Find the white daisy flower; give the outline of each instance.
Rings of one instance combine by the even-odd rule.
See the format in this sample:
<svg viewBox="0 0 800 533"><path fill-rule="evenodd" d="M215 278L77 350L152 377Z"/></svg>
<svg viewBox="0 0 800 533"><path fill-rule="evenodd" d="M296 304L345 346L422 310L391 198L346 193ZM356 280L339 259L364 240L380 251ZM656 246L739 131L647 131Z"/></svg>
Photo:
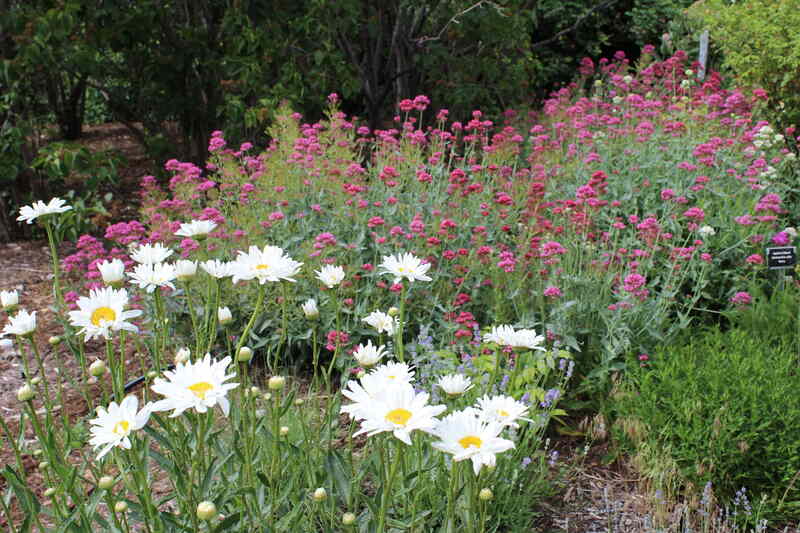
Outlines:
<svg viewBox="0 0 800 533"><path fill-rule="evenodd" d="M436 425L434 432L441 440L431 443L433 447L443 452L453 454L453 461L472 460L474 472L477 476L482 466L493 467L496 463L496 454L506 451L515 447L514 442L498 437L504 426L496 422L482 419L472 407L449 414Z"/></svg>
<svg viewBox="0 0 800 533"><path fill-rule="evenodd" d="M502 346L509 346L515 341L514 337L515 331L513 327L509 325L501 325L497 326L493 326L489 333L484 334L483 341L487 343L493 342Z"/></svg>
<svg viewBox="0 0 800 533"><path fill-rule="evenodd" d="M193 220L190 222L181 224L179 230L174 234L177 236L181 236L189 238L201 238L212 232L217 226L215 222L208 220Z"/></svg>
<svg viewBox="0 0 800 533"><path fill-rule="evenodd" d="M8 335L25 336L34 333L36 329L36 311L29 313L25 309L20 309L15 316L9 318L9 323L4 328L3 335Z"/></svg>
<svg viewBox="0 0 800 533"><path fill-rule="evenodd" d="M195 276L197 272L198 265L197 261L185 260L179 260L174 263L175 272L177 279L183 281L187 280Z"/></svg>
<svg viewBox="0 0 800 533"><path fill-rule="evenodd" d="M12 310L19 304L19 296L18 291L14 290L9 291L0 291L0 306L2 309L7 311Z"/></svg>
<svg viewBox="0 0 800 533"><path fill-rule="evenodd" d="M414 371L408 364L400 362L390 362L374 368L370 374L389 383L409 383L414 381Z"/></svg>
<svg viewBox="0 0 800 533"><path fill-rule="evenodd" d="M151 403L146 405L137 413L138 400L135 396L131 395L124 398L119 405L115 402L111 402L107 409L101 407L97 408L97 418L90 420L91 427L90 431L92 436L89 442L96 448L103 447L97 457L98 461L116 446L120 446L126 449L131 449L131 443L129 437L131 433L144 427L149 419Z"/></svg>
<svg viewBox="0 0 800 533"><path fill-rule="evenodd" d="M461 374L450 374L441 377L436 384L445 391L445 393L451 396L457 396L462 394L474 386L473 385L470 378Z"/></svg>
<svg viewBox="0 0 800 533"><path fill-rule="evenodd" d="M194 409L200 413L204 413L218 403L226 417L229 413L230 404L226 396L227 391L238 387L239 383L224 383L228 380L234 378L236 374L226 374L226 370L231 361L230 355L215 363L211 358L208 352L204 358L193 363L189 362L176 364L175 370L163 372L166 379L157 377L150 389L166 398L154 403L151 410L156 411L174 410L170 417L177 417L188 409Z"/></svg>
<svg viewBox="0 0 800 533"><path fill-rule="evenodd" d="M301 308L306 318L311 320L315 319L319 317L319 311L317 305L316 299L310 299L301 304Z"/></svg>
<svg viewBox="0 0 800 533"><path fill-rule="evenodd" d="M149 244L139 245L131 254L131 258L139 264L155 264L164 262L174 252L170 249L165 247L162 243L158 242L153 245Z"/></svg>
<svg viewBox="0 0 800 533"><path fill-rule="evenodd" d="M29 206L23 206L20 210L20 214L16 221L24 221L30 224L37 218L53 214L59 214L71 210L72 206L66 206L65 201L58 198L53 198L46 204L42 201L38 201Z"/></svg>
<svg viewBox="0 0 800 533"><path fill-rule="evenodd" d="M171 282L176 279L177 273L173 265L166 263L158 263L156 264L140 264L136 266L133 272L128 274L131 279L131 282L146 290L148 293L152 293L157 287L168 287L174 290L176 286Z"/></svg>
<svg viewBox="0 0 800 533"><path fill-rule="evenodd" d="M429 395L425 392L415 393L413 386L408 382L385 388L380 394L379 397L369 404L364 404L362 409L359 413L363 418L361 422L361 428L352 436L357 436L365 433L370 436L389 431L393 432L394 436L406 444L411 445L410 433L415 430L431 433L438 421L435 417L442 413L447 407L443 405L428 406Z"/></svg>
<svg viewBox="0 0 800 533"><path fill-rule="evenodd" d="M284 280L292 282L297 281L293 278L298 272L302 264L291 259L282 248L268 245L261 249L252 245L247 252L239 251L236 260L231 263L232 282L236 284L239 280L247 280L258 279L259 283L263 284L268 281L273 282Z"/></svg>
<svg viewBox="0 0 800 533"><path fill-rule="evenodd" d="M114 259L110 261L105 260L96 265L98 270L100 273L105 284L108 285L118 284L122 282L124 278L125 266L123 262L119 259Z"/></svg>
<svg viewBox="0 0 800 533"><path fill-rule="evenodd" d="M141 310L124 310L128 303L128 295L126 289L116 289L109 287L91 290L89 297L81 297L77 301L78 310L68 312L71 325L83 328L78 332L85 335L85 340L88 341L96 337L110 338L111 332L122 330L137 332L138 328L126 320L142 315Z"/></svg>
<svg viewBox="0 0 800 533"><path fill-rule="evenodd" d="M711 226L707 225L701 226L698 230L699 235L703 237L707 237L715 235L716 233L715 229Z"/></svg>
<svg viewBox="0 0 800 533"><path fill-rule="evenodd" d="M399 319L395 317L394 318L387 314L379 311L375 311L361 320L374 328L379 334L384 332L391 336L393 335L399 326Z"/></svg>
<svg viewBox="0 0 800 533"><path fill-rule="evenodd" d="M516 400L510 396L498 395L490 397L486 395L477 401L477 407L480 414L485 420L498 422L504 427L509 427L518 428L517 420L531 421L523 416L528 412L528 406L523 403Z"/></svg>
<svg viewBox="0 0 800 533"><path fill-rule="evenodd" d="M382 269L379 273L387 273L394 276L394 283L398 283L404 278L410 282L417 281L431 281L431 278L425 275L431 265L422 263L420 259L409 253L404 253L406 254L383 256L383 262L378 266Z"/></svg>
<svg viewBox="0 0 800 533"><path fill-rule="evenodd" d="M386 355L385 346L382 345L375 347L369 339L366 345L359 344L356 348L353 354L354 357L361 366L370 367L374 365L382 359Z"/></svg>
<svg viewBox="0 0 800 533"><path fill-rule="evenodd" d="M345 276L344 270L341 266L325 265L318 271L314 271L318 280L319 280L330 289L340 284Z"/></svg>
<svg viewBox="0 0 800 533"><path fill-rule="evenodd" d="M211 276L217 279L221 279L231 275L231 263L230 263L216 259L212 260L208 260L200 263L200 267Z"/></svg>
<svg viewBox="0 0 800 533"><path fill-rule="evenodd" d="M372 373L363 375L359 381L350 380L347 384L347 388L342 389L342 395L351 400L353 403L341 407L341 412L349 415L351 419L361 420L366 417L365 410L370 405L380 398L393 383L389 383L383 378Z"/></svg>

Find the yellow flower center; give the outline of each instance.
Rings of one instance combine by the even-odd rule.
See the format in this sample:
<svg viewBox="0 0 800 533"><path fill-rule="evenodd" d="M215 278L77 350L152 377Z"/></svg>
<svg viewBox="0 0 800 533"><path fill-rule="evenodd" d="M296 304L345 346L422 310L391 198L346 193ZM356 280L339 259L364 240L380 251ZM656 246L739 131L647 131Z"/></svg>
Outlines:
<svg viewBox="0 0 800 533"><path fill-rule="evenodd" d="M389 379L396 379L396 376L394 375L390 375L386 377Z"/></svg>
<svg viewBox="0 0 800 533"><path fill-rule="evenodd" d="M462 438L458 441L461 446L465 449L469 448L470 446L474 446L480 448L482 444L482 440L479 437L470 435L471 436L466 436Z"/></svg>
<svg viewBox="0 0 800 533"><path fill-rule="evenodd" d="M269 265L265 264L260 264L255 267L256 270L264 270L269 268Z"/></svg>
<svg viewBox="0 0 800 533"><path fill-rule="evenodd" d="M187 387L191 392L200 399L204 401L207 392L213 389L213 385L207 382L199 382Z"/></svg>
<svg viewBox="0 0 800 533"><path fill-rule="evenodd" d="M402 266L399 266L398 269L399 272L405 272L406 268Z"/></svg>
<svg viewBox="0 0 800 533"><path fill-rule="evenodd" d="M123 436L128 434L130 425L128 421L123 420L118 422L114 425L113 432L118 435L122 435Z"/></svg>
<svg viewBox="0 0 800 533"><path fill-rule="evenodd" d="M405 409L401 408L396 408L388 413L385 417L385 419L394 424L399 425L405 427L407 423L412 416L411 412Z"/></svg>
<svg viewBox="0 0 800 533"><path fill-rule="evenodd" d="M504 418L510 416L510 413L502 409L499 409L497 412L499 416Z"/></svg>
<svg viewBox="0 0 800 533"><path fill-rule="evenodd" d="M104 307L99 307L92 312L90 319L91 322L94 326L99 327L101 326L101 322L114 322L116 318L116 314L114 310L109 307L103 306Z"/></svg>

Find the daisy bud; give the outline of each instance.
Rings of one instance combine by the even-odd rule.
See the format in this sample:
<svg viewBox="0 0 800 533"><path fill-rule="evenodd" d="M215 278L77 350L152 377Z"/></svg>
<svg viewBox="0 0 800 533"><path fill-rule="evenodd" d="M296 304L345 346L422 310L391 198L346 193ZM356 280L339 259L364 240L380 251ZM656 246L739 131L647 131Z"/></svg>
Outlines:
<svg viewBox="0 0 800 533"><path fill-rule="evenodd" d="M40 376L37 376L30 380L32 385L37 386L41 383L42 379Z"/></svg>
<svg viewBox="0 0 800 533"><path fill-rule="evenodd" d="M92 376L99 377L105 374L107 369L106 365L103 361L98 359L93 362L89 367L89 371Z"/></svg>
<svg viewBox="0 0 800 533"><path fill-rule="evenodd" d="M393 306L389 308L387 314L391 317L396 317L398 314L399 316L399 309L396 307Z"/></svg>
<svg viewBox="0 0 800 533"><path fill-rule="evenodd" d="M301 406L304 404L304 400L302 398L298 398L294 400L294 405L297 406Z"/></svg>
<svg viewBox="0 0 800 533"><path fill-rule="evenodd" d="M302 310L306 318L310 320L316 320L319 316L319 311L317 305L316 300L310 299L301 305Z"/></svg>
<svg viewBox="0 0 800 533"><path fill-rule="evenodd" d="M280 432L280 436L284 437L288 435L289 431L289 427L287 426L281 426L279 432Z"/></svg>
<svg viewBox="0 0 800 533"><path fill-rule="evenodd" d="M175 364L184 364L190 360L191 352L189 348L185 347L179 349L175 356L174 360Z"/></svg>
<svg viewBox="0 0 800 533"><path fill-rule="evenodd" d="M226 325L232 321L232 313L228 307L219 307L218 310L218 320L221 325Z"/></svg>
<svg viewBox="0 0 800 533"><path fill-rule="evenodd" d="M0 291L0 306L3 310L7 311L12 311L16 308L19 303L19 293L15 290L10 291Z"/></svg>
<svg viewBox="0 0 800 533"><path fill-rule="evenodd" d="M255 397L258 396L261 392L258 386L252 386L249 390L251 395Z"/></svg>
<svg viewBox="0 0 800 533"><path fill-rule="evenodd" d="M321 502L327 499L327 492L325 488L320 487L315 490L313 494L313 499L317 502Z"/></svg>
<svg viewBox="0 0 800 533"><path fill-rule="evenodd" d="M46 470L49 466L49 462L47 461L41 461L38 466L39 470Z"/></svg>
<svg viewBox="0 0 800 533"><path fill-rule="evenodd" d="M39 456L43 455L43 450L39 449L37 449L33 451L33 455L36 457L41 457Z"/></svg>
<svg viewBox="0 0 800 533"><path fill-rule="evenodd" d="M53 336L49 337L48 342L51 346L55 346L59 345L62 341L62 337L58 336Z"/></svg>
<svg viewBox="0 0 800 533"><path fill-rule="evenodd" d="M18 389L17 393L17 397L20 402L25 402L30 401L35 397L35 392L31 386L26 384Z"/></svg>
<svg viewBox="0 0 800 533"><path fill-rule="evenodd" d="M366 374L366 372L362 369L357 373L357 377L359 380L363 378Z"/></svg>
<svg viewBox="0 0 800 533"><path fill-rule="evenodd" d="M100 489L107 490L113 488L114 484L114 479L110 476L105 475L101 477L98 481L98 485Z"/></svg>
<svg viewBox="0 0 800 533"><path fill-rule="evenodd" d="M112 286L120 286L123 282L125 278L125 267L123 262L119 259L114 259L110 261L105 260L97 265L97 269L100 271L104 284Z"/></svg>
<svg viewBox="0 0 800 533"><path fill-rule="evenodd" d="M147 378L151 380L156 378L158 375L158 373L156 371L152 370L147 373Z"/></svg>
<svg viewBox="0 0 800 533"><path fill-rule="evenodd" d="M214 503L210 501L203 501L198 504L197 509L197 517L202 520L209 521L216 517L217 513L217 509Z"/></svg>
<svg viewBox="0 0 800 533"><path fill-rule="evenodd" d="M252 349L246 346L244 346L238 350L237 359L240 362L248 362L252 359L253 353Z"/></svg>
<svg viewBox="0 0 800 533"><path fill-rule="evenodd" d="M269 389L274 391L279 390L283 388L285 384L285 378L282 376L272 376L269 380L268 385Z"/></svg>
<svg viewBox="0 0 800 533"><path fill-rule="evenodd" d="M45 489L44 494L45 497L50 497L54 495L56 491L56 489L52 487Z"/></svg>
<svg viewBox="0 0 800 533"><path fill-rule="evenodd" d="M493 492L488 488L483 488L479 493L479 499L482 501L491 501L493 498Z"/></svg>
<svg viewBox="0 0 800 533"><path fill-rule="evenodd" d="M127 511L128 510L128 506L127 502L123 501L119 501L115 504L114 508L115 512L119 513L123 513Z"/></svg>
<svg viewBox="0 0 800 533"><path fill-rule="evenodd" d="M272 394L270 393L264 393L262 397L263 400L266 401L270 401L272 398Z"/></svg>
<svg viewBox="0 0 800 533"><path fill-rule="evenodd" d="M350 526L354 524L356 520L356 517L354 513L349 512L342 514L342 524L346 526Z"/></svg>
<svg viewBox="0 0 800 533"><path fill-rule="evenodd" d="M198 263L197 262L188 260L180 260L175 263L176 276L179 281L186 281L190 279L196 275Z"/></svg>

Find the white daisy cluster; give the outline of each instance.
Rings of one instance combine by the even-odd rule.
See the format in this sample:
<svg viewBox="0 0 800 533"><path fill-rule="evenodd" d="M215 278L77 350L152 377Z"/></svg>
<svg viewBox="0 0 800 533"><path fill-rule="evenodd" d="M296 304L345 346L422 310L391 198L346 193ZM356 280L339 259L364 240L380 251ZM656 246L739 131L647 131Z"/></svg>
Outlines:
<svg viewBox="0 0 800 533"><path fill-rule="evenodd" d="M43 218L50 215L63 213L72 209L72 206L66 206L64 200L56 197L51 199L46 205L43 201L37 201L29 206L24 206L20 209L17 221L31 224L38 218Z"/></svg>
<svg viewBox="0 0 800 533"><path fill-rule="evenodd" d="M396 255L384 256L382 263L378 266L381 270L380 273L394 276L394 283L399 283L403 278L410 282L419 281L432 281L426 274L431 265L422 263L421 259L409 253Z"/></svg>
<svg viewBox="0 0 800 533"><path fill-rule="evenodd" d="M753 137L753 145L758 148L765 149L777 144L784 142L784 135L775 133L774 129L768 125L764 125L757 131Z"/></svg>
<svg viewBox="0 0 800 533"><path fill-rule="evenodd" d="M501 325L492 327L491 331L483 336L483 341L487 343L494 343L506 347L545 351L543 344L545 340L544 336L538 335L533 329L525 329L515 330L511 325Z"/></svg>
<svg viewBox="0 0 800 533"><path fill-rule="evenodd" d="M394 436L406 444L411 445L411 434L415 429L439 439L432 443L434 448L453 455L454 461L471 460L476 475L484 465L491 467L495 465L497 454L515 447L513 441L500 437L506 427L518 427L517 420L525 420L528 406L507 396L485 396L479 399L476 405L449 414L442 419L435 418L447 410L445 405L428 405L429 395L423 391L417 392L413 386L414 369L405 364L396 362L379 366L358 381L351 380L341 394L353 402L342 407L340 411L360 422L361 426L354 436L365 434L371 436L384 432L392 432ZM453 375L443 377L439 384L446 392L450 390L464 392L472 386L467 377Z"/></svg>
<svg viewBox="0 0 800 533"><path fill-rule="evenodd" d="M385 333L390 336L393 336L399 326L399 319L395 317L394 318L388 314L380 311L374 311L366 317L361 320L374 328L379 333Z"/></svg>

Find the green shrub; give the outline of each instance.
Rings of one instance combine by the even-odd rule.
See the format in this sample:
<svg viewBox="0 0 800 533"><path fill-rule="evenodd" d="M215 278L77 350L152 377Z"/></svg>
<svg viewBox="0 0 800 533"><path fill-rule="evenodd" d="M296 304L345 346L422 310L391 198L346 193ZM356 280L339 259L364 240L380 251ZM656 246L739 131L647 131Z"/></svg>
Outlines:
<svg viewBox="0 0 800 533"><path fill-rule="evenodd" d="M742 313L742 326L725 332L715 329L697 334L682 347L678 342L651 355L648 362L630 375L628 392L616 400L621 416L616 427L619 435L636 446L638 467L659 487L668 491L680 486L701 490L710 481L717 497L728 503L743 486L749 493L766 496L765 509L784 516L800 516L800 486L795 482L800 466L800 398L797 393L797 350L794 325L776 312L773 323L784 324L783 330L773 326L766 335L750 327L762 324L772 309L787 309L792 296L780 293Z"/></svg>
<svg viewBox="0 0 800 533"><path fill-rule="evenodd" d="M800 34L795 30L800 24L800 13L796 0L751 0L733 3L723 0L708 0L694 4L689 12L691 16L703 22L710 30L712 44L720 48L724 54L726 64L735 74L742 84L765 89L769 96L769 107L783 125L797 124L800 117Z"/></svg>

